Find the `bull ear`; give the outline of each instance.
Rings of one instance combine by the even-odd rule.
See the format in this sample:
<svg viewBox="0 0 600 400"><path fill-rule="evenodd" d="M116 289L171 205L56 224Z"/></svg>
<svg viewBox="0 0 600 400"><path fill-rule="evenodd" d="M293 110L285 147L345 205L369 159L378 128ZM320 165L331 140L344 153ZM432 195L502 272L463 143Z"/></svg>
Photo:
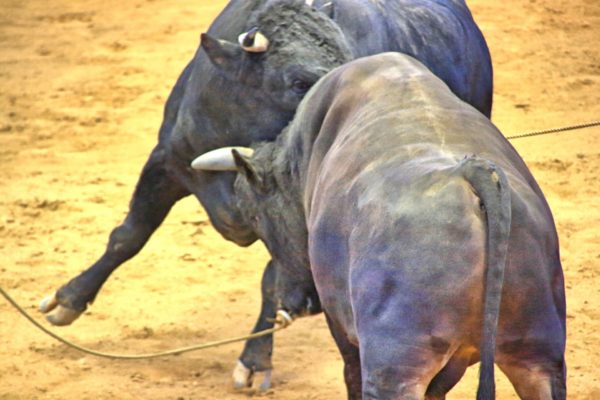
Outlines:
<svg viewBox="0 0 600 400"><path fill-rule="evenodd" d="M236 168L239 173L245 176L249 183L255 186L263 187L263 180L256 169L252 164L249 158L243 155L235 149L231 150Z"/></svg>
<svg viewBox="0 0 600 400"><path fill-rule="evenodd" d="M201 46L213 64L218 68L227 72L236 73L239 69L241 62L243 50L236 44L223 40L217 39L205 33L201 34Z"/></svg>
<svg viewBox="0 0 600 400"><path fill-rule="evenodd" d="M263 192L265 191L265 185L264 180L257 170L250 161L250 159L243 155L235 149L232 149L232 153L236 167L237 171L241 174L245 176L250 185Z"/></svg>

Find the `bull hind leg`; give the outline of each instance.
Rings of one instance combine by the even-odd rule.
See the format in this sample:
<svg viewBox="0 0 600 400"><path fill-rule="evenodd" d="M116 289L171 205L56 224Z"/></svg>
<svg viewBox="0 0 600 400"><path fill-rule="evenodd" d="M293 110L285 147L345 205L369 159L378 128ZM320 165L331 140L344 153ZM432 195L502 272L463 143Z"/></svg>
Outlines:
<svg viewBox="0 0 600 400"><path fill-rule="evenodd" d="M519 360L499 363L499 367L503 371L510 381L515 389L519 397L524 400L566 400L566 372L564 360L560 361L549 361L536 363L526 362Z"/></svg>
<svg viewBox="0 0 600 400"><path fill-rule="evenodd" d="M496 363L510 381L520 398L526 400L566 400L565 321L564 285L560 265L557 261L554 285L554 297L546 294L550 291L541 284L545 280L537 278L532 279L532 275L525 275L530 281L529 285L537 285L534 292L522 286L525 279L521 276L509 275L509 279L519 279L517 284L512 283L509 287L518 290L523 302L520 306L504 309L502 315L510 315L510 318L502 319L499 328L500 334L496 351ZM543 260L543 256L535 246L524 243L524 249L533 260ZM505 298L510 301L510 295ZM550 261L545 265L551 265ZM514 323L520 321L519 325ZM526 252L521 250L521 254Z"/></svg>
<svg viewBox="0 0 600 400"><path fill-rule="evenodd" d="M174 204L180 199L189 193L169 176L165 169L164 152L158 148L152 153L143 170L132 198L129 211L124 222L112 231L105 253L89 268L60 288L55 295L44 300L40 306L41 312L48 313L47 320L56 325L67 325L74 321L87 307L95 298L103 284L114 270L127 260L131 258L139 252L152 234L162 222Z"/></svg>
<svg viewBox="0 0 600 400"><path fill-rule="evenodd" d="M471 360L471 355L458 350L446 364L442 369L433 379L428 386L425 399L428 400L444 400L447 393L460 381L469 365Z"/></svg>
<svg viewBox="0 0 600 400"><path fill-rule="evenodd" d="M400 357L395 365L373 365L371 360L363 360L362 366L363 394L363 399L392 399L415 400L422 400L426 398L426 394L429 382L432 378L432 370L437 367L436 363L432 363L427 366L421 365L417 367L410 365L402 365L403 361Z"/></svg>
<svg viewBox="0 0 600 400"><path fill-rule="evenodd" d="M431 347L431 338L423 337L421 341L416 338L400 340L386 335L386 337L361 336L360 342L361 362L364 399L389 399L422 400L426 397L427 390L435 376L439 373L449 356L445 353Z"/></svg>
<svg viewBox="0 0 600 400"><path fill-rule="evenodd" d="M377 394L372 398L391 398L414 399L437 400L444 400L447 394L458 382L464 374L470 363L470 355L456 353L446 364L440 371L441 364L444 357L439 353L431 350L425 346L420 351L421 355L417 356L410 356L409 359L413 360L421 358L420 367L415 367L408 365L402 365L399 367L388 368L388 372L393 374L388 381L395 385L393 389L377 387L376 389L372 389L367 388L365 392L373 391ZM423 354L431 354L430 362L423 362ZM379 382L376 382L375 386L381 386L384 374L379 374ZM432 371L439 370L432 379ZM419 346L411 348L419 350Z"/></svg>
<svg viewBox="0 0 600 400"><path fill-rule="evenodd" d="M344 362L344 378L347 390L348 400L360 400L362 397L362 384L360 358L359 349L349 341L344 331L326 314L326 319L331 333L337 345Z"/></svg>

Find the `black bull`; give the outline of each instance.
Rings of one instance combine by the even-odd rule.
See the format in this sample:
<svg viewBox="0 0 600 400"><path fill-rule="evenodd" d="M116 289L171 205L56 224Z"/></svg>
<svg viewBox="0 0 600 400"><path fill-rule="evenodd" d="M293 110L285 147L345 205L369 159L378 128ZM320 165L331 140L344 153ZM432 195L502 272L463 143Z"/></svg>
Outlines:
<svg viewBox="0 0 600 400"><path fill-rule="evenodd" d="M479 399L494 399L494 361L503 370L522 399L565 399L565 309L564 282L554 221L544 196L520 156L488 119L452 94L444 83L413 58L397 53L386 53L356 60L332 71L317 83L302 102L290 126L275 142L259 144L251 158L230 149L218 149L210 154L240 173L234 186L240 208L268 248L277 268L277 286L283 286L281 306L293 312L299 307L293 287L309 296L315 286L331 331L343 356L349 398L389 399L441 399L457 383L469 365L481 360ZM193 162L194 168L211 168L203 156Z"/></svg>
<svg viewBox="0 0 600 400"><path fill-rule="evenodd" d="M415 56L442 78L457 95L489 116L491 111L492 73L489 52L482 36L463 1L397 0L393 1L335 0L329 4L316 0L312 7L300 1L233 0L215 20L194 57L180 75L167 101L157 144L143 169L124 222L112 231L105 253L89 268L70 281L42 303L41 309L52 323L62 326L71 323L93 302L103 284L117 267L138 253L178 200L191 194L198 198L216 229L226 238L242 245L248 245L257 239L254 232L240 216L232 197L233 174L193 173L188 166L193 157L208 150L227 145L247 145L257 140L273 139L291 119L299 102L310 86L328 71L354 58L389 51L399 51ZM240 358L244 365L253 370L271 369L272 337L249 341ZM270 41L268 51L261 53L245 52L236 43L238 35L256 26ZM270 289L273 285L272 265L268 264L263 277L263 306L255 330L272 326L267 320L275 314Z"/></svg>

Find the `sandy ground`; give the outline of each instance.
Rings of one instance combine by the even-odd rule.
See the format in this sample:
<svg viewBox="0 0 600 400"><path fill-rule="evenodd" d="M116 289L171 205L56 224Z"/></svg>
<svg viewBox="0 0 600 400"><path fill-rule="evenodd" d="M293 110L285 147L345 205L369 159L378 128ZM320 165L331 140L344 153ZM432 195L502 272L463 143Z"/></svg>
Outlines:
<svg viewBox="0 0 600 400"><path fill-rule="evenodd" d="M103 252L109 231L122 220L140 170L156 140L163 105L175 79L195 51L200 34L223 7L224 1L173 2L165 0L105 1L0 0L0 30L0 284L31 312L35 312L39 300L95 261ZM105 351L131 353L155 351L246 333L252 326L259 307L259 279L268 256L260 243L244 250L219 238L196 201L188 198L180 202L143 251L114 274L88 312L72 326L55 330L80 344ZM495 71L494 122L507 134L600 119L600 3L596 0L473 0L468 2L491 47ZM260 395L251 390L236 392L230 386L230 373L242 344L152 361L113 361L82 355L41 334L0 299L0 399L240 399ZM547 194L559 230L568 301L569 399L600 399L600 244L600 177L600 127L580 131L513 141ZM279 399L343 399L344 395L340 358L321 316L305 319L276 336L274 387L263 396ZM476 367L472 367L448 399L473 399L476 385ZM509 382L498 373L498 399L516 399Z"/></svg>

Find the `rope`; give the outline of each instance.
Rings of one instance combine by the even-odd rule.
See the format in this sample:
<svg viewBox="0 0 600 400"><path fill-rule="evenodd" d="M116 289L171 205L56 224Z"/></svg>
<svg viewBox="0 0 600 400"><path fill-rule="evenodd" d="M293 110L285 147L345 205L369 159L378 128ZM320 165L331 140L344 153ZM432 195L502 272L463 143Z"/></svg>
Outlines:
<svg viewBox="0 0 600 400"><path fill-rule="evenodd" d="M54 333L43 326L34 319L15 301L0 286L0 294L23 316L39 329L43 332L60 342L72 348L84 353L100 357L112 359L125 359L130 360L149 359L172 355L176 355L199 350L220 346L232 343L256 338L271 334L287 327L291 324L292 318L283 310L278 310L275 322L275 327L244 336L238 337L196 345L189 346L161 352L134 355L130 355L106 353L83 347L69 341ZM600 125L600 120L587 123L536 131L509 136L505 139L516 139L566 131L586 128Z"/></svg>
<svg viewBox="0 0 600 400"><path fill-rule="evenodd" d="M592 122L581 124L549 129L536 131L520 134L505 137L508 139L516 139L535 136L543 135L547 134L579 129L591 127L598 126L600 125L600 121L592 121Z"/></svg>
<svg viewBox="0 0 600 400"><path fill-rule="evenodd" d="M23 316L39 329L48 335L62 343L81 352L100 357L112 359L125 359L130 360L149 359L172 355L177 355L193 351L209 348L260 337L276 332L285 328L291 324L292 318L284 311L280 309L277 313L277 317L275 320L275 327L241 337L237 337L198 345L194 345L161 352L133 355L114 354L101 352L80 346L67 340L47 329L30 316L27 312L0 287L0 294Z"/></svg>

